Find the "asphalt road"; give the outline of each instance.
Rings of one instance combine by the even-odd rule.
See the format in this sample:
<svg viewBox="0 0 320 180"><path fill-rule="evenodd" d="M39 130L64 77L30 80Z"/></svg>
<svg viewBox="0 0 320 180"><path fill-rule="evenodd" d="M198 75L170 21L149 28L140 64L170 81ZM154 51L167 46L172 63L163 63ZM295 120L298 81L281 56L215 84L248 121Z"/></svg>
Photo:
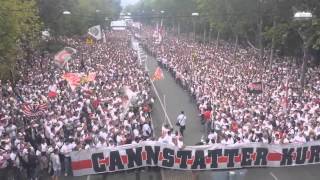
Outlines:
<svg viewBox="0 0 320 180"><path fill-rule="evenodd" d="M180 87L175 81L171 74L164 69L163 68L164 79L160 80L154 82L155 87L169 117L169 120L165 118L162 106L161 106L159 98L156 99L153 110L153 121L156 135L158 136L161 132L161 127L163 123L170 123L167 121L170 121L174 129L178 131L178 127L175 125L177 120L176 119L180 112L184 111L187 118L184 140L184 145L193 145L200 141L201 137L203 134L203 128L200 122L199 114L196 106L189 94ZM152 76L158 66L156 61L152 56L148 56L147 64L150 76Z"/></svg>

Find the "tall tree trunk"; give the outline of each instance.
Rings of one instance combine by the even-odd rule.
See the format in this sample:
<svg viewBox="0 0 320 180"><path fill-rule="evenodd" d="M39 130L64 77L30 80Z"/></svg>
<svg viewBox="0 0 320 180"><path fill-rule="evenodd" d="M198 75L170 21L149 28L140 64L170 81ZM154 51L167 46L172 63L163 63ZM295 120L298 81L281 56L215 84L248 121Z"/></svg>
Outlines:
<svg viewBox="0 0 320 180"><path fill-rule="evenodd" d="M172 17L172 33L175 34L176 34L175 21L174 17L173 19Z"/></svg>
<svg viewBox="0 0 320 180"><path fill-rule="evenodd" d="M211 43L211 39L212 29L210 27L209 32L208 42Z"/></svg>
<svg viewBox="0 0 320 180"><path fill-rule="evenodd" d="M259 57L260 62L263 58L264 54L264 49L262 39L262 30L263 22L262 17L260 17L259 24L259 47L260 51L258 52L260 52Z"/></svg>
<svg viewBox="0 0 320 180"><path fill-rule="evenodd" d="M307 64L308 48L306 47L306 43L304 43L303 46L303 60L301 73L300 78L301 87L299 95L300 99L301 98L303 94L305 85L305 75L307 71Z"/></svg>
<svg viewBox="0 0 320 180"><path fill-rule="evenodd" d="M262 2L259 0L257 0L257 10L258 8L257 21L258 34L258 38L259 54L259 60L261 61L263 57L263 50L262 33L263 24L262 13Z"/></svg>
<svg viewBox="0 0 320 180"><path fill-rule="evenodd" d="M178 19L178 37L180 37L180 27L181 29L180 25L180 21Z"/></svg>
<svg viewBox="0 0 320 180"><path fill-rule="evenodd" d="M233 58L235 61L237 57L236 56L237 51L238 47L238 34L236 34L236 38L234 50L233 57Z"/></svg>
<svg viewBox="0 0 320 180"><path fill-rule="evenodd" d="M203 43L207 42L206 41L206 27L204 26L203 40Z"/></svg>
<svg viewBox="0 0 320 180"><path fill-rule="evenodd" d="M196 38L196 24L194 18L193 20L193 39L195 42Z"/></svg>
<svg viewBox="0 0 320 180"><path fill-rule="evenodd" d="M273 32L272 41L270 54L270 58L269 60L270 62L270 66L272 66L273 62L274 53L275 43L275 35ZM274 17L273 19L273 29L275 29L276 25L276 21Z"/></svg>
<svg viewBox="0 0 320 180"><path fill-rule="evenodd" d="M220 48L219 47L219 42L220 36L220 32L219 30L217 34L216 45L216 49Z"/></svg>
<svg viewBox="0 0 320 180"><path fill-rule="evenodd" d="M12 64L10 71L10 79L12 88L14 89L16 84L15 76L14 69L14 68Z"/></svg>

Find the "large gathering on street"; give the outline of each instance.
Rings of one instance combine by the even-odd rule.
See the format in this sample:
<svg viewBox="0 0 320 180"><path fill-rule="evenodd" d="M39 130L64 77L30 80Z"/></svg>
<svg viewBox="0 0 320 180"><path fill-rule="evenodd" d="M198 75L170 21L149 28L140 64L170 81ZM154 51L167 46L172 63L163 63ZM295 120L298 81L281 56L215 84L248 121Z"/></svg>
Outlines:
<svg viewBox="0 0 320 180"><path fill-rule="evenodd" d="M6 0L0 10L0 180L69 180L80 177L99 179L97 175L102 173L107 180L109 174L115 174L115 179L119 179L124 173L142 173L134 178L141 180L144 171L150 172L162 179L229 179L255 179L241 175L241 169L252 168L275 168L304 165L305 169L295 171L307 171L309 165L320 163L320 36L319 26L320 3L316 1L305 2L277 1L271 2L247 0L225 2L221 0L210 1L200 0L157 0L117 1L95 0L90 4L84 0L77 2L58 0L28 1ZM268 178L259 175L259 179L278 180L282 177L268 170ZM310 176L305 176L306 180L316 180L320 175L310 170ZM219 177L215 175L216 170L226 170L231 172ZM295 178L288 173L280 180ZM214 172L205 178L203 172ZM239 177L234 169L240 169ZM183 170L192 176L183 175ZM249 16L248 11L256 14Z"/></svg>

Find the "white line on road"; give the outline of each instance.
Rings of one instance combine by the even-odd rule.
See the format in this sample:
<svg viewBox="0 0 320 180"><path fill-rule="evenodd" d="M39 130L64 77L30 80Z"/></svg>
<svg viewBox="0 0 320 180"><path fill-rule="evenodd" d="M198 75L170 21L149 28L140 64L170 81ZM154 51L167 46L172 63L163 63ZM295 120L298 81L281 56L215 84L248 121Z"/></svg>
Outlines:
<svg viewBox="0 0 320 180"><path fill-rule="evenodd" d="M173 127L172 123L167 113L165 106L160 97L156 87L155 86L152 80L150 81L155 92L157 97L164 112L165 118L165 120L166 118L169 124L171 128L172 127ZM144 62L145 64L145 70L148 71L147 61L148 55L143 56L146 58ZM141 54L138 54L138 57L140 61L140 63L142 63L141 60L142 56L141 58ZM142 50L140 51L143 51L142 48L138 48Z"/></svg>
<svg viewBox="0 0 320 180"><path fill-rule="evenodd" d="M151 79L151 83L153 87L157 97L158 97L158 99L163 110L166 118L167 118L168 124L169 122L170 127L173 127L172 123L168 115L165 107L162 101L156 88L152 80Z"/></svg>
<svg viewBox="0 0 320 180"><path fill-rule="evenodd" d="M273 172L268 173L273 177L274 180L278 180L278 179Z"/></svg>

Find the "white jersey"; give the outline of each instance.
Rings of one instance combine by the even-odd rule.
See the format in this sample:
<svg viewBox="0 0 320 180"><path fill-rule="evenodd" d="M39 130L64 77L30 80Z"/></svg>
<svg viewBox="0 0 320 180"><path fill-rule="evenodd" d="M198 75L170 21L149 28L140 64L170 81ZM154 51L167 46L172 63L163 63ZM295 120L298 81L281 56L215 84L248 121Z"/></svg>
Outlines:
<svg viewBox="0 0 320 180"><path fill-rule="evenodd" d="M177 122L179 122L180 126L185 126L186 124L186 119L187 119L185 115L184 114L180 114L177 118Z"/></svg>

